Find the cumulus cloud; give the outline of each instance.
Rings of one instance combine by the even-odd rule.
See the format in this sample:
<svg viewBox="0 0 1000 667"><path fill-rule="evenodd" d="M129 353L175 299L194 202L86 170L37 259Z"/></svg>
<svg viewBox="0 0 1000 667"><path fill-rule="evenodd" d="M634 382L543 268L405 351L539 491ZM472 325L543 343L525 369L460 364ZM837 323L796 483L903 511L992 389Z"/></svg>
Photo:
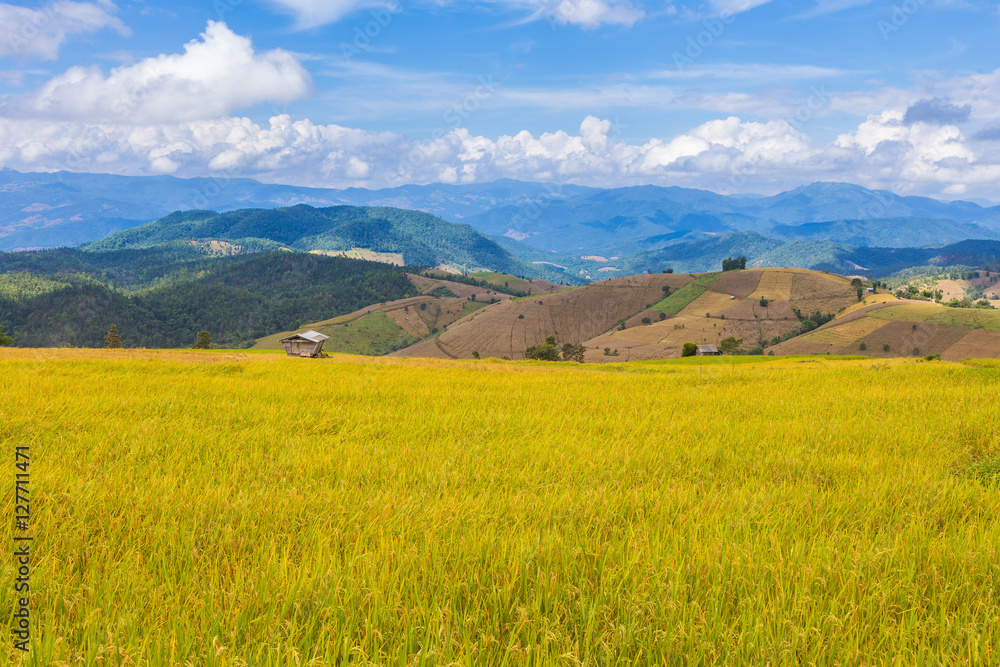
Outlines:
<svg viewBox="0 0 1000 667"><path fill-rule="evenodd" d="M430 141L416 141L399 134L317 124L279 114L263 125L238 116L160 125L103 124L39 119L0 119L0 165L23 171L66 170L126 174L173 174L179 176L215 176L223 186L231 176L308 186L381 188L405 184L488 182L503 178L612 187L642 184L681 185L723 192L773 192L820 180L848 181L907 194L995 196L994 185L1000 177L1000 155L976 154L956 126L906 125L902 110L878 113L827 145L818 145L786 121L752 122L733 116L710 121L679 134L633 144L620 139L614 121L587 116L576 132L557 131L535 135L526 131L495 137L476 135L461 127Z"/></svg>
<svg viewBox="0 0 1000 667"><path fill-rule="evenodd" d="M129 30L112 12L116 9L109 0L104 0L97 3L60 1L38 9L4 3L0 3L0 56L13 56L32 59L53 60L57 58L59 49L70 35L95 32L107 28L113 29L123 35L131 34Z"/></svg>
<svg viewBox="0 0 1000 667"><path fill-rule="evenodd" d="M905 124L911 124L919 122L937 124L964 122L968 120L972 111L972 104L956 105L946 99L936 98L920 100L913 104L907 109L904 119Z"/></svg>
<svg viewBox="0 0 1000 667"><path fill-rule="evenodd" d="M33 92L12 98L0 106L0 112L7 116L56 119L105 120L143 124L169 123L217 117L263 102L285 103L303 97L311 90L311 78L292 53L278 49L259 54L255 53L250 39L233 33L225 23L210 21L201 38L185 45L183 54L162 55L143 60L133 65L116 68L106 74L97 67L74 67L55 77Z"/></svg>

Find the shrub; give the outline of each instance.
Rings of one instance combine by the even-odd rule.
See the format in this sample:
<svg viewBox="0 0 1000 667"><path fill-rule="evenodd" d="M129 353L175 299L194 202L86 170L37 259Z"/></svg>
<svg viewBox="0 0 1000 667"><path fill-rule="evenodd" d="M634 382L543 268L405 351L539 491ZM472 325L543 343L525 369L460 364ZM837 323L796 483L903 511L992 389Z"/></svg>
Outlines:
<svg viewBox="0 0 1000 667"><path fill-rule="evenodd" d="M647 316L648 317L643 317L641 321L643 325L648 325L652 322L651 318Z"/></svg>
<svg viewBox="0 0 1000 667"><path fill-rule="evenodd" d="M472 351L472 355L473 359L480 359L480 353L477 351Z"/></svg>
<svg viewBox="0 0 1000 667"><path fill-rule="evenodd" d="M867 350L867 346L865 342L863 341L862 341L859 346L859 350L863 351Z"/></svg>
<svg viewBox="0 0 1000 667"><path fill-rule="evenodd" d="M689 357L697 355L697 347L696 343L691 342L687 342L683 344L682 351L682 357Z"/></svg>
<svg viewBox="0 0 1000 667"><path fill-rule="evenodd" d="M761 298L759 303L761 307L766 308L768 307L769 303L768 299L764 298Z"/></svg>

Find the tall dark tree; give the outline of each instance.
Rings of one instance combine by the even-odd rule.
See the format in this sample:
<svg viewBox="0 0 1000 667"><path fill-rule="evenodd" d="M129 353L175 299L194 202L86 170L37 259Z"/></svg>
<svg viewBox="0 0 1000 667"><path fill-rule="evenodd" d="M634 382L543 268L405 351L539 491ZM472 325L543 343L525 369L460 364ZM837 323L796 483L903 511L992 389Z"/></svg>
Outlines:
<svg viewBox="0 0 1000 667"><path fill-rule="evenodd" d="M120 333L113 323L104 339L105 341L105 348L112 349L119 349L123 347Z"/></svg>
<svg viewBox="0 0 1000 667"><path fill-rule="evenodd" d="M211 349L211 339L210 335L208 331L203 330L198 333L193 349Z"/></svg>

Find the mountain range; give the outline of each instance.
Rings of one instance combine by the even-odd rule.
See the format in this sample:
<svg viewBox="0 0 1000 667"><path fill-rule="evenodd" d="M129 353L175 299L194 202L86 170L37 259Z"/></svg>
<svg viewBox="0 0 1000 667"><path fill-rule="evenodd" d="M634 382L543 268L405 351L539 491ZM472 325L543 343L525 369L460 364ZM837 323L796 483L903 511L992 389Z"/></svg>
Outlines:
<svg viewBox="0 0 1000 667"><path fill-rule="evenodd" d="M787 266L882 275L913 265L948 262L969 263L978 256L996 257L995 241L1000 241L1000 206L902 196L843 183L816 183L772 196L726 195L688 188L648 186L607 189L503 180L484 184L407 185L384 190L307 188L234 178L182 179L166 176L135 177L62 172L34 174L0 170L0 251L90 244L91 251L133 246L128 233L106 240L107 236L159 220L153 227L141 227L145 246L185 238L240 240L245 248L344 252L381 249L358 257L387 260L386 255L406 255L405 264L446 264L462 270L484 268L571 284L670 267L679 271L713 271L726 256L746 255L750 266ZM407 224L390 231L382 227L390 218ZM420 214L393 213L393 209L409 209ZM275 217L263 214L277 208Z"/></svg>

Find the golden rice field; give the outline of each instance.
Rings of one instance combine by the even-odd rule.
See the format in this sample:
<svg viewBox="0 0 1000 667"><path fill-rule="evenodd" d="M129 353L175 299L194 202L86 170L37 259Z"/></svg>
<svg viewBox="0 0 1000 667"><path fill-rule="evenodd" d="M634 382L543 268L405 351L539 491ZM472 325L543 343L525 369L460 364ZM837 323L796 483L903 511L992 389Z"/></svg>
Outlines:
<svg viewBox="0 0 1000 667"><path fill-rule="evenodd" d="M995 400L1000 364L744 357L592 366L342 357L319 361L219 352L1 350L0 432L12 487L15 445L31 446L33 647L27 655L14 650L8 634L0 642L0 665L981 665L1000 664L1000 402ZM11 556L2 559L0 602L12 611L14 568ZM13 516L13 493L4 493L3 512Z"/></svg>

